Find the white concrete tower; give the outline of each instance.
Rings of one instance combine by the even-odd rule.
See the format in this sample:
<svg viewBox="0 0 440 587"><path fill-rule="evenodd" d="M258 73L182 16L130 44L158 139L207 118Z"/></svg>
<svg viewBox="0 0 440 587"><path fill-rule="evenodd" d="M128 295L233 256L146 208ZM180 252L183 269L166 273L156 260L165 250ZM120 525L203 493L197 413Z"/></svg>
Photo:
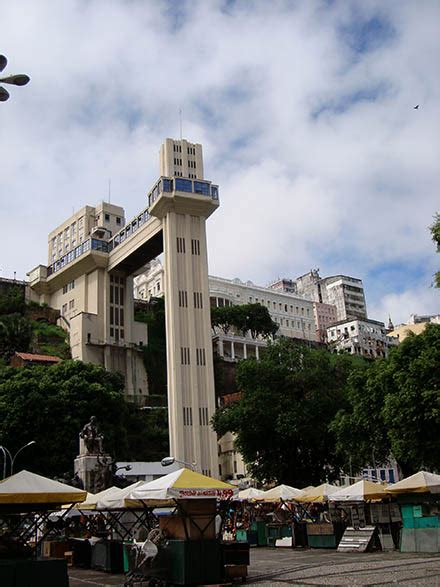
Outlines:
<svg viewBox="0 0 440 587"><path fill-rule="evenodd" d="M195 462L199 470L208 475L218 476L217 439L210 425L210 420L215 410L215 395L210 320L206 231L206 220L218 206L218 188L204 181L189 180L189 174L203 180L202 147L183 140L177 141L167 139L161 149L161 173L174 178L171 192L163 192L150 204L149 213L162 220L164 255L164 283L166 314L170 451L176 458L190 463ZM181 180L176 174L181 169L185 170ZM188 166L188 162L195 162L195 166ZM174 157L180 161L174 165Z"/></svg>

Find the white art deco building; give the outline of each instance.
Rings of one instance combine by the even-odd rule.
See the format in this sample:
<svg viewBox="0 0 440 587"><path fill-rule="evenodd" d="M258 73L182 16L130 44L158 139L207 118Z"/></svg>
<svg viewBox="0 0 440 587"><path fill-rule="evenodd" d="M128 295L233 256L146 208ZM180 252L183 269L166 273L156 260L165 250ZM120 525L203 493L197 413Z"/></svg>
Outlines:
<svg viewBox="0 0 440 587"><path fill-rule="evenodd" d="M120 371L124 375L126 396L129 401L141 402L149 390L143 365L141 347L148 343L145 325L134 321L133 277L151 260L163 253L163 280L161 286L165 292L168 381L168 402L171 454L180 460L189 463L196 462L202 473L217 475L217 441L209 423L215 408L213 365L210 320L206 234L206 220L219 206L218 187L203 178L202 146L183 140L166 139L160 150L160 177L140 205L141 211L128 222L121 207L103 203L95 207L86 206L50 232L48 240L48 264L35 267L28 275L33 298L61 311L63 325L69 333L73 358L102 365L107 369Z"/></svg>

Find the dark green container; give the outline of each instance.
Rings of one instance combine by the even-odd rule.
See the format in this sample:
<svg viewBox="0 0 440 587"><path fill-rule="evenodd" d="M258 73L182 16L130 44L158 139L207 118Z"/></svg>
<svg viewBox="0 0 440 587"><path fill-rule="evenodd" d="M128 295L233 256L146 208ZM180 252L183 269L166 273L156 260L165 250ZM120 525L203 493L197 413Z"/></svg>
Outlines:
<svg viewBox="0 0 440 587"><path fill-rule="evenodd" d="M169 540L166 544L161 546L158 554L153 564L153 571L152 575L166 580L177 585L220 583L222 578L221 554L219 541L215 540L205 540L201 541L195 540Z"/></svg>
<svg viewBox="0 0 440 587"><path fill-rule="evenodd" d="M267 544L266 529L266 522L262 521L257 521L256 523L258 540L257 538L258 546L266 546Z"/></svg>
<svg viewBox="0 0 440 587"><path fill-rule="evenodd" d="M335 535L308 535L308 545L312 548L337 548L337 540Z"/></svg>

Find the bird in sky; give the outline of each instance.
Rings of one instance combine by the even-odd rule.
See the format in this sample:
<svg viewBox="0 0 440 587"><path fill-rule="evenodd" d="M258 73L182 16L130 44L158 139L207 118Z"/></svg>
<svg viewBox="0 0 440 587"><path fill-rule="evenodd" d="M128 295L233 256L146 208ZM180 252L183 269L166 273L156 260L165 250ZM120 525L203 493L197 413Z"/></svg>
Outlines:
<svg viewBox="0 0 440 587"><path fill-rule="evenodd" d="M419 105L418 103L415 107L414 105L414 109L419 109Z"/></svg>

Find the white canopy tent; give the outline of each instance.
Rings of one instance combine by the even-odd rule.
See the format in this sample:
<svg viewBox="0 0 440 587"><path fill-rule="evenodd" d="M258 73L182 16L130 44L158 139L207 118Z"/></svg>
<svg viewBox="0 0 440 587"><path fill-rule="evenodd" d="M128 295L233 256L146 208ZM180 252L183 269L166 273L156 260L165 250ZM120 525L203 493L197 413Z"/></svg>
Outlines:
<svg viewBox="0 0 440 587"><path fill-rule="evenodd" d="M127 496L128 500L140 500L165 505L175 499L226 499L231 498L238 493L238 488L234 486L185 468L182 468L165 476L137 487L132 490Z"/></svg>
<svg viewBox="0 0 440 587"><path fill-rule="evenodd" d="M241 501L253 501L264 494L264 491L251 487L246 489L245 489L238 492L238 495L234 497L234 500Z"/></svg>
<svg viewBox="0 0 440 587"><path fill-rule="evenodd" d="M84 501L87 495L86 491L73 487L28 471L23 470L0 482L0 506L25 504L31 506L41 504L51 505L67 503L74 503Z"/></svg>
<svg viewBox="0 0 440 587"><path fill-rule="evenodd" d="M328 501L343 502L341 501L359 502L382 499L388 496L386 486L381 484L365 480L362 480L350 486L345 486L328 496Z"/></svg>
<svg viewBox="0 0 440 587"><path fill-rule="evenodd" d="M336 486L325 483L317 487L311 487L306 490L303 490L304 492L302 496L298 497L298 502L309 503L317 503L324 502L328 501L330 495L331 495L338 491L340 488Z"/></svg>
<svg viewBox="0 0 440 587"><path fill-rule="evenodd" d="M255 501L280 502L281 501L293 501L302 496L305 493L301 490L287 485L282 484L267 491L263 492L263 494L255 498Z"/></svg>
<svg viewBox="0 0 440 587"><path fill-rule="evenodd" d="M400 481L388 487L388 491L392 494L401 493L433 493L437 494L440 493L440 475L424 471L421 471Z"/></svg>
<svg viewBox="0 0 440 587"><path fill-rule="evenodd" d="M96 510L103 510L122 509L126 507L125 501L132 491L138 487L146 483L143 481L138 481L124 488L111 487L100 494L96 502Z"/></svg>

